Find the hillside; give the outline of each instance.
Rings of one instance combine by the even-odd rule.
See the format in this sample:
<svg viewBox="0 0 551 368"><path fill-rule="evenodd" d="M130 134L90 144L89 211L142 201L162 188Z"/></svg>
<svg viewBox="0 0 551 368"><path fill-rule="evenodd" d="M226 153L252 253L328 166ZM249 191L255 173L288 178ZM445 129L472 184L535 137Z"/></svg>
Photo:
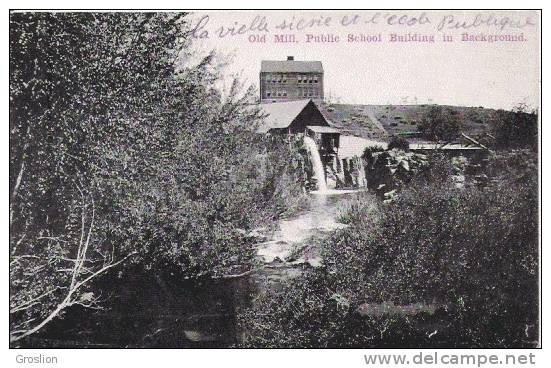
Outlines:
<svg viewBox="0 0 551 368"><path fill-rule="evenodd" d="M417 125L431 105L364 105L342 104L321 104L320 109L336 128L340 129L343 134L367 138L373 138L384 139L391 135L397 134L402 135L411 135L417 132ZM487 123L493 110L480 107L444 106L459 115L463 132L470 135L477 135L488 130Z"/></svg>

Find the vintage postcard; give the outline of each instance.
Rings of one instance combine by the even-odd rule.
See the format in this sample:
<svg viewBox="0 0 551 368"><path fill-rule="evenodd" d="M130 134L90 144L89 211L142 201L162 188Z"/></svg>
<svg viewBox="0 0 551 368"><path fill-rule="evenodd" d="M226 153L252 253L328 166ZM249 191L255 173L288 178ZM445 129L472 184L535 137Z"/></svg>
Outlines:
<svg viewBox="0 0 551 368"><path fill-rule="evenodd" d="M54 352L31 353L28 349L79 348L416 348L541 348L540 273L540 192L541 10L432 10L52 11L12 10L9 14L9 347L18 348L17 363L58 363ZM524 364L534 358L528 353L497 357L493 364ZM453 355L428 356L442 364L477 364ZM385 364L386 356L365 354L365 365Z"/></svg>

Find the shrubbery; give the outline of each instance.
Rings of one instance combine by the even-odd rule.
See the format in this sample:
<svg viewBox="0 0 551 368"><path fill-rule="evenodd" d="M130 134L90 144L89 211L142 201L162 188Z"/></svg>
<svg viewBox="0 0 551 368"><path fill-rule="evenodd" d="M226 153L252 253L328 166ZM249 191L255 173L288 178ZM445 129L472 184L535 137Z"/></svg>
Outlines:
<svg viewBox="0 0 551 368"><path fill-rule="evenodd" d="M427 169L429 163L426 155L395 149L379 152L373 152L366 150L363 156L364 164L369 188L374 189L381 193L396 189L411 181L415 177Z"/></svg>
<svg viewBox="0 0 551 368"><path fill-rule="evenodd" d="M495 136L495 146L500 149L527 147L531 148L534 152L538 150L538 117L536 111L528 111L528 107L521 104L511 111L499 110L494 111L490 119L490 125Z"/></svg>
<svg viewBox="0 0 551 368"><path fill-rule="evenodd" d="M457 112L449 108L435 105L433 105L422 118L418 126L419 131L421 132L424 138L437 141L449 141L458 137L461 129L461 123Z"/></svg>
<svg viewBox="0 0 551 368"><path fill-rule="evenodd" d="M409 149L409 145L408 141L404 138L399 136L392 136L388 144L388 149L391 150L395 148L398 149L406 151L410 150Z"/></svg>
<svg viewBox="0 0 551 368"><path fill-rule="evenodd" d="M182 278L215 277L246 268L253 252L247 232L296 205L301 197L302 169L297 162L301 156L286 144L269 142L254 132L261 114L248 105L255 91L244 90L236 80L224 97L215 87L221 71L215 54L194 55L186 13L10 13L10 334L13 341L34 333L71 306L98 308L108 291L95 288L94 279L115 267L121 271L128 262L161 276L165 273L178 273Z"/></svg>
<svg viewBox="0 0 551 368"><path fill-rule="evenodd" d="M536 336L538 317L538 220L537 175L531 169L530 180L502 180L483 189L472 187L453 189L449 182L436 184L426 181L415 182L390 204L377 204L377 212L365 203L374 203L375 198L367 195L348 205L349 213L343 215L350 226L334 233L322 243L324 267L289 284L281 294L262 296L246 315L245 346L360 347L518 347L533 346ZM385 313L361 313L362 306L391 302L398 310ZM433 311L413 313L402 307L420 303Z"/></svg>

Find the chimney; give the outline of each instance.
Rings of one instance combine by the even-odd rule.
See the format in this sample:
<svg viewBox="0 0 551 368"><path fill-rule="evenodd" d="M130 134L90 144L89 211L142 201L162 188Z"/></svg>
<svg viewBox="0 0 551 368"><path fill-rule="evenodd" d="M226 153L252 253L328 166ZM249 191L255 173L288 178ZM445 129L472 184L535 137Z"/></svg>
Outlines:
<svg viewBox="0 0 551 368"><path fill-rule="evenodd" d="M287 61L294 61L294 56L287 56Z"/></svg>

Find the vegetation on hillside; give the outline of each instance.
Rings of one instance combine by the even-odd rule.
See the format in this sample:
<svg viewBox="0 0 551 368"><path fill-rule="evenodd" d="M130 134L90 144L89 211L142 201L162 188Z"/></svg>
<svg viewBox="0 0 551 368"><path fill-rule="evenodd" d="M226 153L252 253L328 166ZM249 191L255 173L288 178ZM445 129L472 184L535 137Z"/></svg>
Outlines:
<svg viewBox="0 0 551 368"><path fill-rule="evenodd" d="M451 141L458 138L461 129L460 120L456 111L451 109L447 109L439 106L432 106L419 123L418 129L422 137L429 140L438 141Z"/></svg>
<svg viewBox="0 0 551 368"><path fill-rule="evenodd" d="M415 105L384 105L322 104L321 109L334 126L338 128L345 134L374 139L388 139L393 136L400 136L410 139L441 139L437 136L457 138L459 131L489 144L495 144L495 133L499 133L498 141L509 137L513 138L516 132L521 139L528 139L537 140L537 118L536 111L521 103L511 111L490 109L481 107L450 106L421 104ZM384 130L382 130L372 121L374 117ZM501 124L508 125L501 129ZM424 130L428 134L421 134ZM443 125L437 122L445 122Z"/></svg>
<svg viewBox="0 0 551 368"><path fill-rule="evenodd" d="M503 149L529 147L534 151L538 151L538 120L537 111L531 110L524 104L520 104L511 111L498 110L491 116L490 123L491 128L494 135L492 142L498 149Z"/></svg>

